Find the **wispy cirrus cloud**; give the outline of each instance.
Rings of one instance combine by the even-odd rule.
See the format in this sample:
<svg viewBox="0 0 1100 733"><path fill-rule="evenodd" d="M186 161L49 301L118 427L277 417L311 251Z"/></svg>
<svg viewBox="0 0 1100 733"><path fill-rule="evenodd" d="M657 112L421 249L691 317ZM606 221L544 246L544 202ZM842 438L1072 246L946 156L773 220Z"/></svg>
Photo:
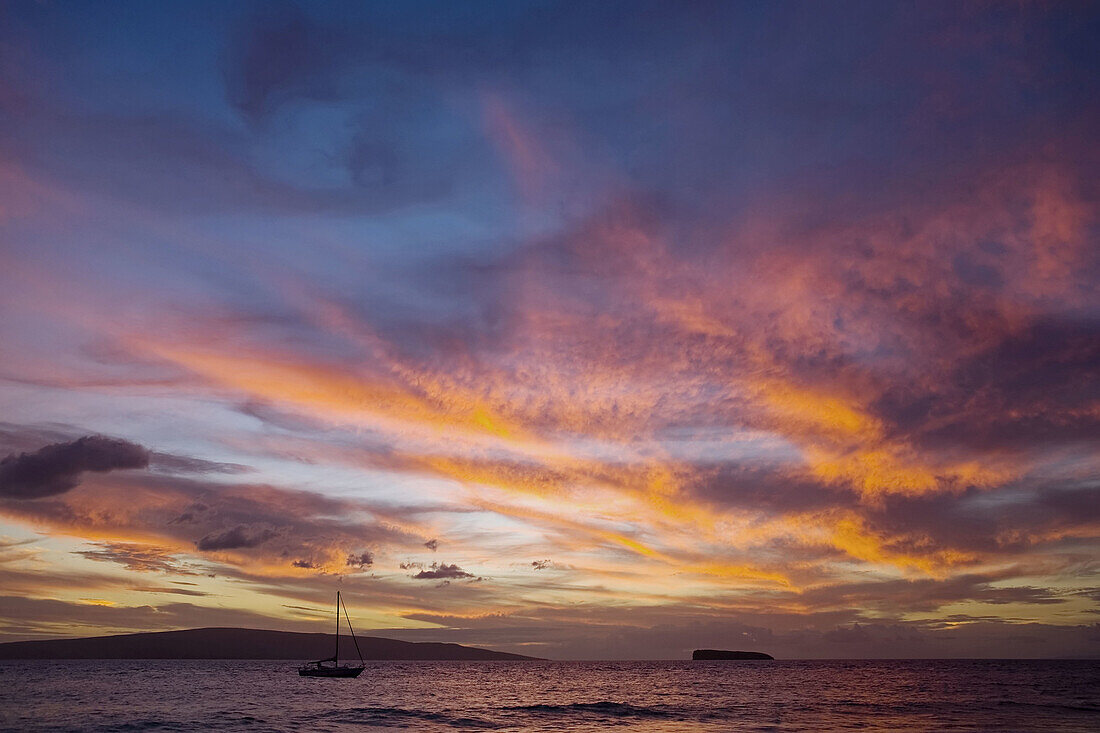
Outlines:
<svg viewBox="0 0 1100 733"><path fill-rule="evenodd" d="M116 563L134 572L159 572L188 575L196 574L194 570L181 563L174 554L164 549L148 545L104 542L97 544L97 549L80 551L76 554L91 560Z"/></svg>
<svg viewBox="0 0 1100 733"><path fill-rule="evenodd" d="M295 411L368 427L416 449L389 449L365 460L515 494L568 501L593 489L635 504L646 522L682 520L713 526L712 506L753 506L758 518L778 512L792 521L772 521L775 529L816 518L832 531L801 532L803 542L828 545L864 560L924 569L977 560L971 552L923 542L921 529L890 539L874 515L886 496L964 493L968 488L997 489L1042 468L1041 455L953 442L940 448L930 436L956 421L973 437L985 421L1008 430L1023 403L992 402L1007 374L1036 372L1032 359L1042 358L1087 385L1096 357L1088 352L1090 321L1066 323L1082 336L1058 339L1066 354L1022 345L1049 326L1032 280L1022 276L1042 255L1041 232L1054 230L1069 238L1059 256L1080 258L1075 271L1088 273L1096 266L1088 250L1077 245L1087 235L1075 213L1064 225L1045 221L1050 211L1078 212L1088 207L1061 183L1048 193L1043 175L991 182L980 211L955 204L913 214L908 232L898 237L892 215L806 232L793 241L773 224L748 231L739 247L715 252L706 269L668 249L659 228L621 207L579 228L574 236L539 243L487 273L516 286L488 288L488 292L525 292L512 317L510 363L498 365L472 341L440 371L403 355L410 345L369 336L372 357L356 375L276 351L222 353L137 343L210 380ZM680 458L669 433L702 420L707 429L752 433L775 445L776 454L726 464ZM947 319L946 310L974 273L939 254L938 233L950 227L961 244L1005 239L998 266L1005 272L996 292L978 293ZM1067 431L1066 446L1091 434L1091 411L1064 410L1037 392L1031 414L1053 416ZM372 323L355 323L346 311L335 323L335 335L362 346L361 334L378 334ZM1006 211L1016 200L1047 201L1031 222L1009 227ZM579 274L608 261L616 265L599 295L586 292ZM607 455L592 459L579 457L576 442L604 441ZM1058 296L1064 309L1080 309L1086 291L1070 287ZM765 248L754 239L766 235L791 244ZM599 322L579 322L599 310L607 315L606 333ZM736 287L742 266L758 280ZM907 280L882 281L880 272L904 272ZM536 268L540 285L521 289ZM771 293L791 295L778 309ZM450 437L446 449L436 443L441 430ZM631 389L593 388L617 382ZM655 351L653 343L681 345Z"/></svg>

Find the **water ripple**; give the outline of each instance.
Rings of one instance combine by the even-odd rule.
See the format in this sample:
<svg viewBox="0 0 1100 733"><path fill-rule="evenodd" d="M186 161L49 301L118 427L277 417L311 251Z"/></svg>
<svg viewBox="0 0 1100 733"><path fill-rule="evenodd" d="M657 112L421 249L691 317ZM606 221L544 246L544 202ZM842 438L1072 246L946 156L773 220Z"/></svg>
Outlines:
<svg viewBox="0 0 1100 733"><path fill-rule="evenodd" d="M1093 661L1008 661L778 662L762 664L666 662L536 663L494 662L383 662L370 664L359 680L314 680L297 676L292 663L261 661L44 661L0 662L0 730L96 731L106 733L146 730L183 732L214 730L257 733L413 730L428 733L495 730L539 733L568 730L667 733L678 731L946 731L1039 730L1072 733L1100 730L1100 663Z"/></svg>

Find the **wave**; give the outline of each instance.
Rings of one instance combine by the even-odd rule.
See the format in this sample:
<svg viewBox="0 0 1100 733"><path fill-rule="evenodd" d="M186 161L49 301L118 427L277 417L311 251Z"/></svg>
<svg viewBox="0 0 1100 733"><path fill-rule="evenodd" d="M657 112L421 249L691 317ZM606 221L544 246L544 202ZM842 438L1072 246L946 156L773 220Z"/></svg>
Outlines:
<svg viewBox="0 0 1100 733"><path fill-rule="evenodd" d="M1035 702L1015 700L1001 700L996 703L1001 706L1016 706L1036 708L1055 709L1067 710L1083 712L1100 712L1100 707L1091 706L1084 703L1078 704L1073 704L1066 702Z"/></svg>
<svg viewBox="0 0 1100 733"><path fill-rule="evenodd" d="M638 706L611 701L601 701L589 703L576 703L555 705L545 704L537 704L499 708L503 711L519 711L553 714L597 714L605 716L625 718L626 717L664 718L682 715L683 711L675 712L662 708Z"/></svg>
<svg viewBox="0 0 1100 733"><path fill-rule="evenodd" d="M103 733L128 733L132 731L147 731L151 730L187 732L205 730L245 728L261 724L266 721L249 715L236 715L225 713L217 715L214 719L207 718L196 720L171 720L152 718L98 726L91 725L81 719L78 724L75 719L72 724L74 729L94 730Z"/></svg>
<svg viewBox="0 0 1100 733"><path fill-rule="evenodd" d="M538 704L497 707L481 711L494 717L500 714L505 720L491 720L466 714L452 714L446 711L432 712L421 710L387 707L364 707L330 711L310 717L315 720L322 720L329 723L371 725L451 727L465 729L494 729L504 727L514 727L516 716L549 717L586 717L623 719L632 718L665 718L682 717L684 711L676 712L662 708L638 706L612 701L563 704Z"/></svg>
<svg viewBox="0 0 1100 733"><path fill-rule="evenodd" d="M435 724L442 727L493 729L501 727L498 723L466 715L451 715L445 712L434 712L385 707L366 707L329 711L311 717L329 722L348 724L393 725Z"/></svg>

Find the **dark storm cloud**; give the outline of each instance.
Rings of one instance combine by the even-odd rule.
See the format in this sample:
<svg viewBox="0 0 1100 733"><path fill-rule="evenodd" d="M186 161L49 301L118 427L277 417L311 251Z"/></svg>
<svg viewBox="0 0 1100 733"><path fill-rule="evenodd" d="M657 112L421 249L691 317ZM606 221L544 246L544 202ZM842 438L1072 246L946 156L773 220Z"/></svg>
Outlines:
<svg viewBox="0 0 1100 733"><path fill-rule="evenodd" d="M93 453L107 451L124 458L130 452L135 457L145 450L148 465L125 466L128 468L145 468L166 474L237 474L250 472L252 468L240 464L212 461L196 457L150 450L128 441L92 436L78 438L82 430L73 426L43 426L0 423L0 450L22 451L28 455L19 457L23 462L49 460L60 470L64 468L63 460L77 460L82 450L88 460L93 459ZM54 444L35 450L29 449L48 441ZM103 441L111 441L117 445L111 446ZM122 445L133 446L126 450ZM37 456L43 451L47 452L41 456ZM100 469L86 468L92 471Z"/></svg>
<svg viewBox="0 0 1100 733"><path fill-rule="evenodd" d="M8 456L0 462L0 497L31 499L62 494L77 486L84 472L108 472L114 470L144 468L149 465L150 453L142 446L122 440L98 436L87 436L71 442L48 445L34 452Z"/></svg>
<svg viewBox="0 0 1100 733"><path fill-rule="evenodd" d="M234 549L251 548L258 546L276 536L276 532L269 527L242 524L232 528L206 535L196 542L197 549L204 551L214 551Z"/></svg>
<svg viewBox="0 0 1100 733"><path fill-rule="evenodd" d="M430 567L421 571L412 577L415 579L432 579L430 580L473 578L473 574L466 571L454 564L432 563Z"/></svg>
<svg viewBox="0 0 1100 733"><path fill-rule="evenodd" d="M364 552L349 555L346 560L346 566L353 567L357 567L361 568L372 565L374 561L373 555L368 551L362 551Z"/></svg>

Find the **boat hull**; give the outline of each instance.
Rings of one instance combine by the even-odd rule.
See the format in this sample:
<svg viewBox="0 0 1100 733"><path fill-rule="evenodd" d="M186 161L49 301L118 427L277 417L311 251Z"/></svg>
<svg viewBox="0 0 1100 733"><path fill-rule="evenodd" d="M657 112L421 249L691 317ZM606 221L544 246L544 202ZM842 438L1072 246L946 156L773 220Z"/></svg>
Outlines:
<svg viewBox="0 0 1100 733"><path fill-rule="evenodd" d="M298 671L300 676L307 677L338 678L354 678L359 676L365 667L362 666L348 667L310 668L300 668Z"/></svg>

